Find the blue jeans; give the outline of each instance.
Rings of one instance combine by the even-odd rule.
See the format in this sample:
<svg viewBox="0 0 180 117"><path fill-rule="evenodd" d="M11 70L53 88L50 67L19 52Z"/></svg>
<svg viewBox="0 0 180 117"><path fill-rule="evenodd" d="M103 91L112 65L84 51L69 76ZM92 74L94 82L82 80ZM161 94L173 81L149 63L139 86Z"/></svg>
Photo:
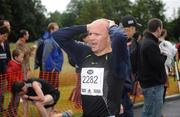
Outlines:
<svg viewBox="0 0 180 117"><path fill-rule="evenodd" d="M143 108L142 117L161 117L162 107L163 103L163 99L164 85L157 85L159 86L155 86L150 88L142 88L142 89L144 96L144 104Z"/></svg>

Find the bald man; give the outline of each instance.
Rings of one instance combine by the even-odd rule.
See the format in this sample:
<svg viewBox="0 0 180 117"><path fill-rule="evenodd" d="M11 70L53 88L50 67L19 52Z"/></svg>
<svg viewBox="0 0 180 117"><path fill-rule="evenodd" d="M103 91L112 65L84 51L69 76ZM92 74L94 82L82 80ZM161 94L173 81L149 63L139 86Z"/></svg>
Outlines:
<svg viewBox="0 0 180 117"><path fill-rule="evenodd" d="M126 39L124 35L113 22L105 19L99 19L85 26L79 25L81 26L75 26L63 28L52 34L55 40L73 60L81 69L81 95L82 99L83 117L98 117L119 116L119 112L120 108L122 91L124 79L126 75L127 65L127 56L128 58L127 50ZM71 38L82 33L88 33L88 46L81 43L78 43ZM109 33L111 34L111 39L109 34Z"/></svg>

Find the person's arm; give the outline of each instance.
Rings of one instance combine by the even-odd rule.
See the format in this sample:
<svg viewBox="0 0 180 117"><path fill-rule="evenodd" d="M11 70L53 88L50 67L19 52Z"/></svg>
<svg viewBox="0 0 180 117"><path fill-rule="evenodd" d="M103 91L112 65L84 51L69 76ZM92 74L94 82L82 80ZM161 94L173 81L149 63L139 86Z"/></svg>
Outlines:
<svg viewBox="0 0 180 117"><path fill-rule="evenodd" d="M45 97L41 89L41 84L36 81L35 80L32 84L32 87L36 93L37 96L28 96L27 100L28 99L34 101L39 101L43 102L45 98Z"/></svg>
<svg viewBox="0 0 180 117"><path fill-rule="evenodd" d="M28 113L28 106L27 99L24 99L23 97L23 117L27 117Z"/></svg>
<svg viewBox="0 0 180 117"><path fill-rule="evenodd" d="M127 39L123 31L116 25L113 26L111 26L109 32L110 32L110 36L112 43L112 67L114 70L118 78L119 77L121 79L125 79L127 74L128 59L128 55L127 44L126 45Z"/></svg>
<svg viewBox="0 0 180 117"><path fill-rule="evenodd" d="M74 26L63 28L61 28L57 31L53 33L52 32L52 36L54 39L59 45L73 60L76 64L80 65L80 62L83 57L85 52L87 52L87 49L91 49L89 47L83 44L79 43L77 43L74 39L73 41L74 36L77 36L83 33L87 33L87 26L83 25L79 25L81 26Z"/></svg>

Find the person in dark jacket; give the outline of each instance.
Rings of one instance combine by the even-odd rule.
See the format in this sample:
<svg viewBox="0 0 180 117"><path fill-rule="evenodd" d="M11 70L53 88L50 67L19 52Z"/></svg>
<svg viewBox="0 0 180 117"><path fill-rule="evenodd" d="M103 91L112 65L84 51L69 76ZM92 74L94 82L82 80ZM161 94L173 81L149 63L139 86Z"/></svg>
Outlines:
<svg viewBox="0 0 180 117"><path fill-rule="evenodd" d="M136 58L137 56L135 52L134 48L131 47L135 47L132 45L137 43L133 42L135 41L133 37L134 33L135 35L136 29L136 28L141 26L141 24L137 23L136 19L132 16L131 15L127 15L122 18L122 22L121 22L125 33L126 33L128 40L126 41L130 40L131 41L127 42L128 52L129 55L128 60L128 72L123 91L122 100L123 98L123 103L122 103L124 110L123 117L134 117L133 110L133 105L131 100L128 94L129 93L133 91L133 85L135 80L132 75L136 73L133 72L133 69L138 69L133 67L135 66L131 60L135 61L136 63L137 58ZM136 47L135 49L137 49Z"/></svg>
<svg viewBox="0 0 180 117"><path fill-rule="evenodd" d="M142 117L160 117L163 103L163 99L164 85L167 77L166 76L165 68L164 64L166 59L166 53L161 52L158 43L158 38L160 37L163 27L162 21L160 19L154 18L149 20L147 30L144 35L144 38L140 44L140 62L141 68L140 72L141 76L139 79L140 85L141 85L144 96L144 105L142 115Z"/></svg>
<svg viewBox="0 0 180 117"><path fill-rule="evenodd" d="M11 30L11 26L9 21L7 20L2 20L5 27L6 26L8 28L9 32L8 37L3 43L4 43L4 47L7 54L7 61L9 62L11 59L11 54L10 50L9 41L8 41L10 36Z"/></svg>
<svg viewBox="0 0 180 117"><path fill-rule="evenodd" d="M127 59L128 55L125 35L122 30L120 30L118 26L114 23L105 19L98 19L87 25L79 25L63 28L52 34L52 35L55 40L73 60L81 69L81 93L82 101L83 117L100 117L115 116L119 116L121 101L122 92L124 80L127 74L127 66L128 62ZM80 43L72 39L75 36L77 36L83 33L88 33L88 46L84 44Z"/></svg>
<svg viewBox="0 0 180 117"><path fill-rule="evenodd" d="M5 77L5 73L8 61L8 57L4 43L5 39L6 41L8 37L9 30L4 24L4 22L0 22L0 117L4 109L3 108L4 96L4 92L5 88L4 90Z"/></svg>
<svg viewBox="0 0 180 117"><path fill-rule="evenodd" d="M1 53L3 50L3 53L5 53L6 58L5 62L1 61L0 60L0 65L1 66L3 66L2 67L1 67L0 68L0 73L4 73L5 71L4 66L3 68L4 65L1 64L5 63L3 64L7 64L11 59L11 55L8 41L7 41L10 30L10 25L9 21L5 20L0 20L0 24L1 32L0 31L1 37L0 42L0 46L2 50ZM1 57L3 57L2 55Z"/></svg>

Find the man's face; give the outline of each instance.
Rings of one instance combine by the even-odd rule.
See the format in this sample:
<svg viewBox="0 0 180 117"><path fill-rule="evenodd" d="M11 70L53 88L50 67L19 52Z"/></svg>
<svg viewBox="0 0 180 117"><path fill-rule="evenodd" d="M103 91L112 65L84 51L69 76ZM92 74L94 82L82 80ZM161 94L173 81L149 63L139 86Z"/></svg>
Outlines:
<svg viewBox="0 0 180 117"><path fill-rule="evenodd" d="M8 33L4 33L6 34L0 34L0 43L6 40L7 40L8 36Z"/></svg>
<svg viewBox="0 0 180 117"><path fill-rule="evenodd" d="M54 29L53 32L57 31L59 28L59 26L57 24L55 27L54 25Z"/></svg>
<svg viewBox="0 0 180 117"><path fill-rule="evenodd" d="M162 34L163 27L158 27L158 36L157 34L158 37L157 38L161 37L161 32Z"/></svg>
<svg viewBox="0 0 180 117"><path fill-rule="evenodd" d="M94 21L96 22L91 23L89 28L88 31L89 35L88 36L88 43L91 48L92 51L96 54L98 54L103 52L107 53L104 51L108 50L110 44L110 40L108 32L108 26L107 22L103 21L96 21L98 22Z"/></svg>
<svg viewBox="0 0 180 117"><path fill-rule="evenodd" d="M124 27L124 30L128 37L128 38L132 38L134 34L136 31L136 27L132 26L128 27Z"/></svg>
<svg viewBox="0 0 180 117"><path fill-rule="evenodd" d="M24 35L24 37L26 40L26 42L29 38L29 32L25 32L27 33Z"/></svg>
<svg viewBox="0 0 180 117"><path fill-rule="evenodd" d="M9 22L10 21L4 21L4 25L8 28L9 32L11 31L11 26Z"/></svg>
<svg viewBox="0 0 180 117"><path fill-rule="evenodd" d="M20 96L22 96L26 94L27 92L27 87L25 86L23 87L22 88L22 89L19 93Z"/></svg>

